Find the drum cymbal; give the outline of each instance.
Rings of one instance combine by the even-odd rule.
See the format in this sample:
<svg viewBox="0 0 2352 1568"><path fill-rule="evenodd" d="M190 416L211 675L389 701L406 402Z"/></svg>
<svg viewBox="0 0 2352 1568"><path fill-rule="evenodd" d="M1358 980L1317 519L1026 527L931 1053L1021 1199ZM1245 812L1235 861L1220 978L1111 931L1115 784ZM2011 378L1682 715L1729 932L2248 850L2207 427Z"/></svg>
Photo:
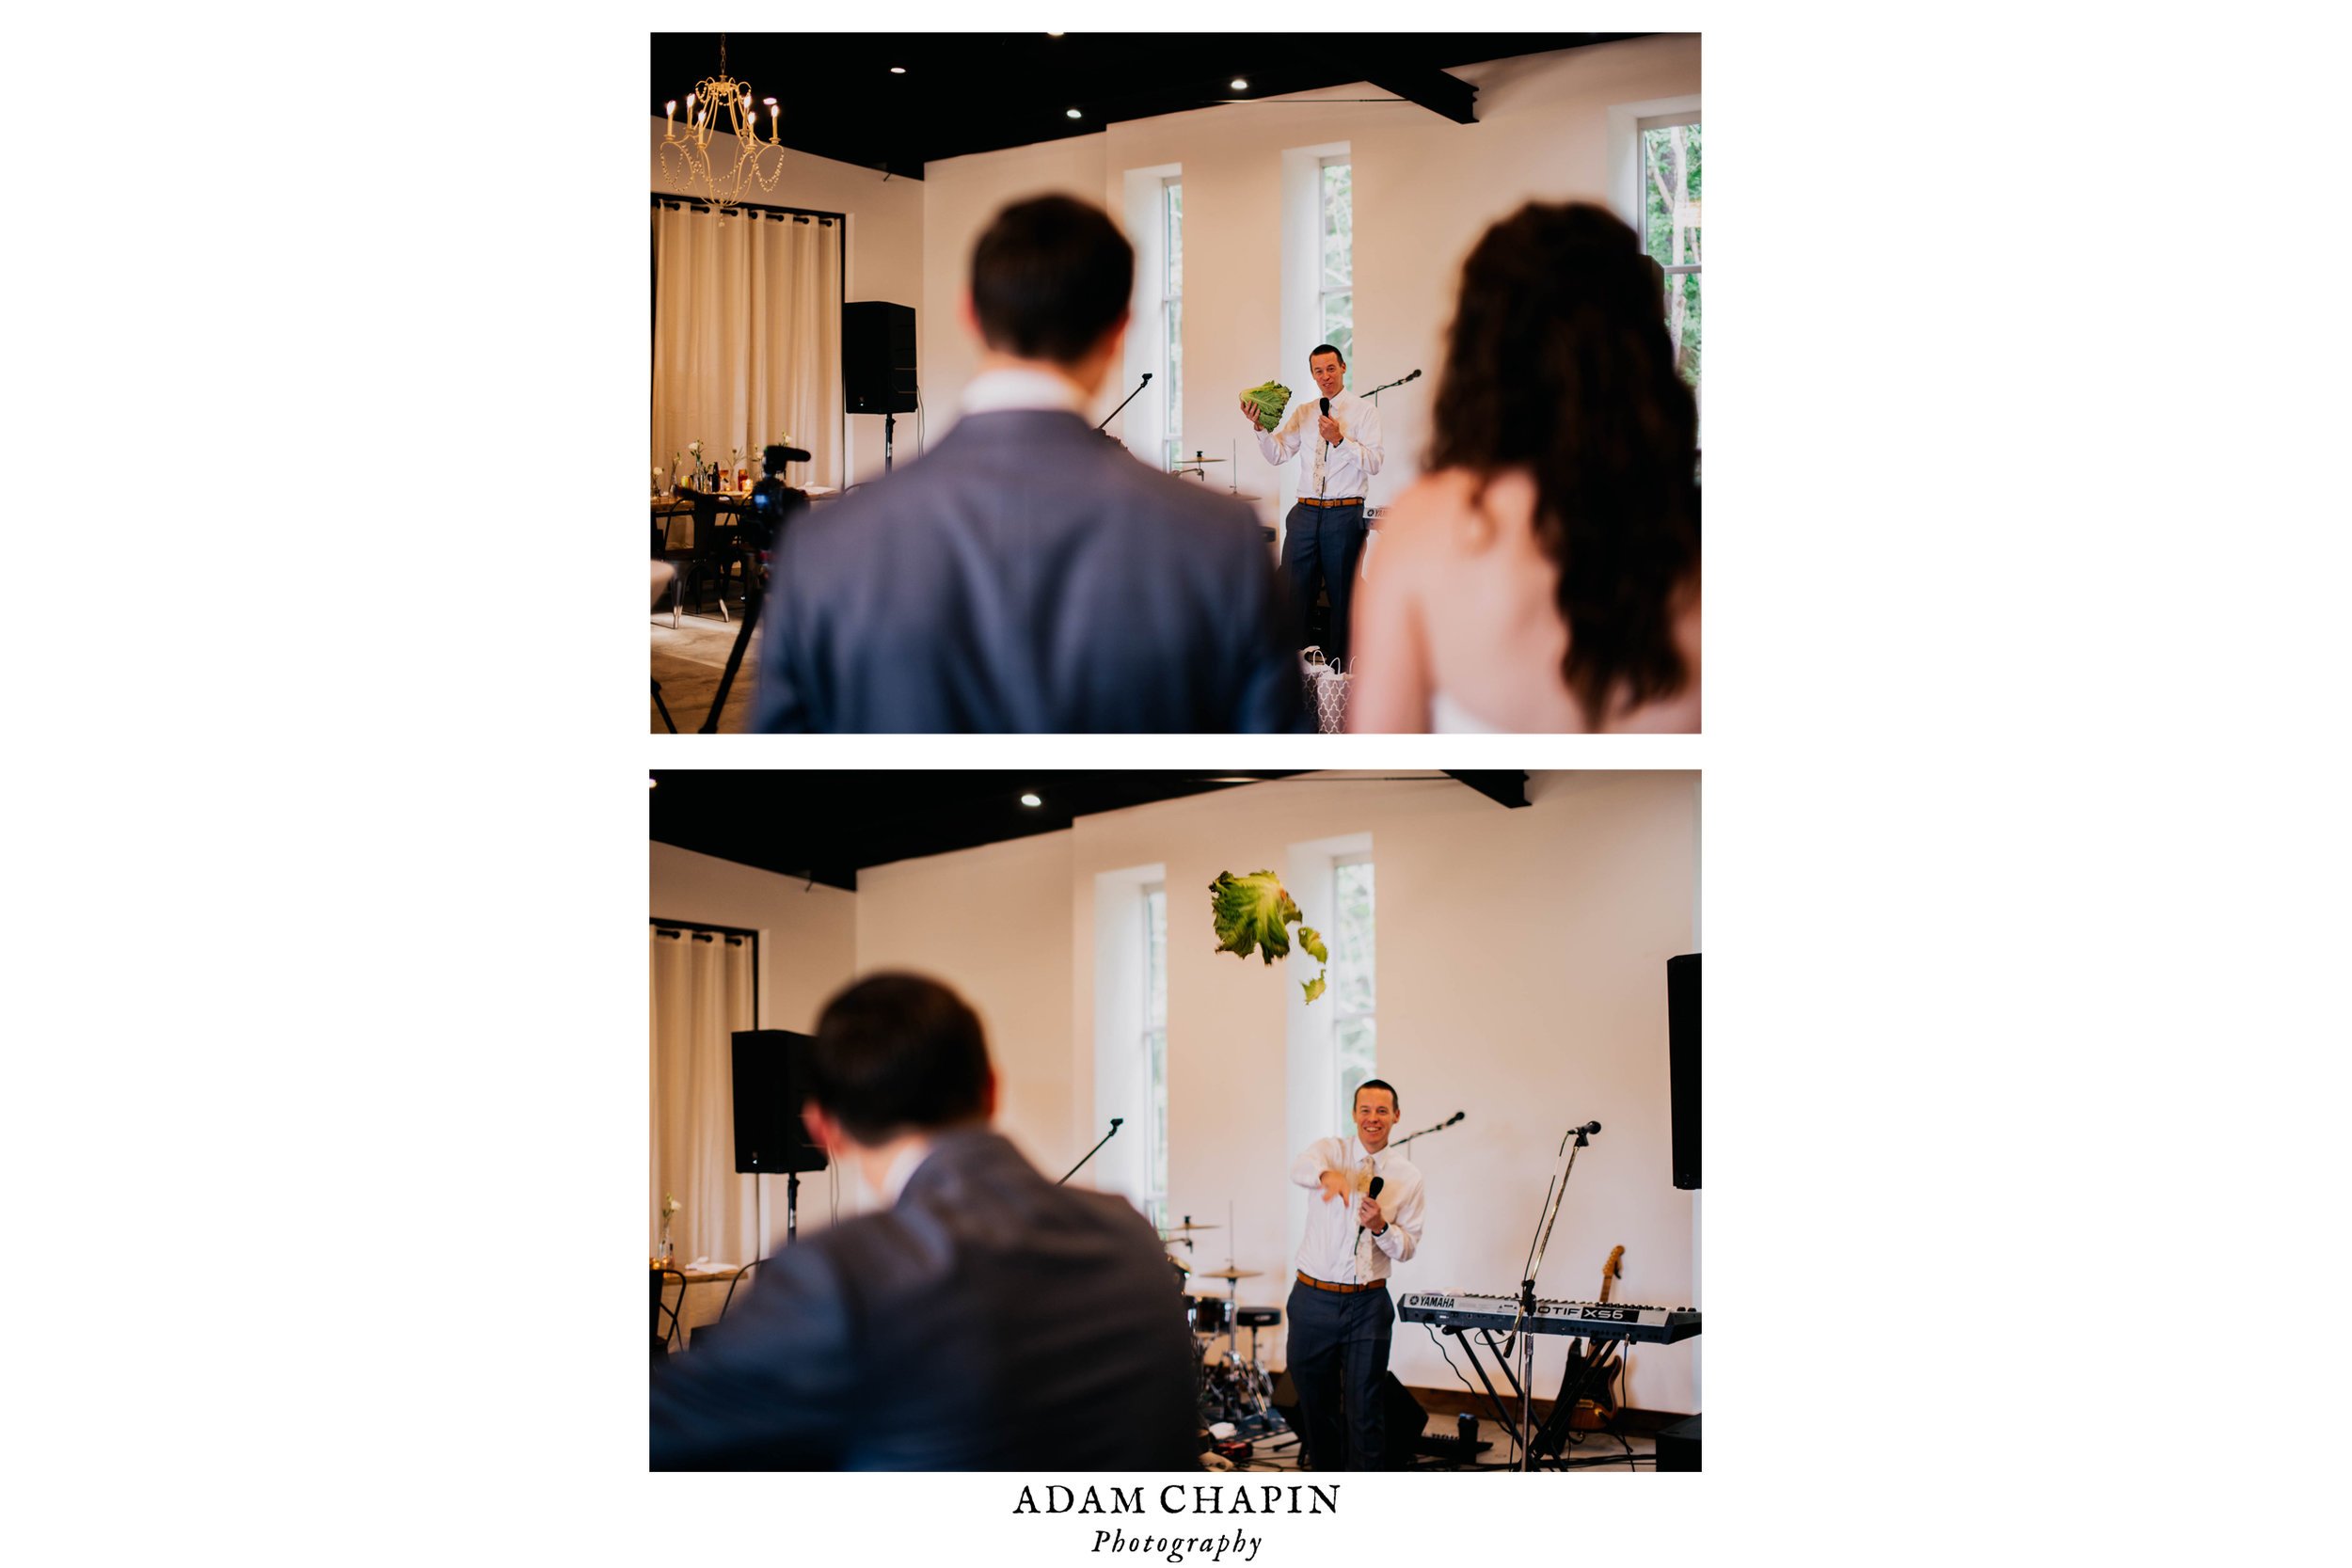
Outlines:
<svg viewBox="0 0 2352 1568"><path fill-rule="evenodd" d="M1170 1253L1167 1259L1181 1274L1188 1274L1192 1272L1192 1265Z"/></svg>
<svg viewBox="0 0 2352 1568"><path fill-rule="evenodd" d="M1262 1275L1264 1271L1242 1270L1230 1267L1224 1270L1200 1272L1198 1277L1231 1280L1235 1280L1246 1277L1257 1277Z"/></svg>
<svg viewBox="0 0 2352 1568"><path fill-rule="evenodd" d="M1165 1226L1161 1227L1163 1235L1167 1235L1222 1227L1213 1224L1199 1224L1188 1221L1184 1224L1173 1226Z"/></svg>

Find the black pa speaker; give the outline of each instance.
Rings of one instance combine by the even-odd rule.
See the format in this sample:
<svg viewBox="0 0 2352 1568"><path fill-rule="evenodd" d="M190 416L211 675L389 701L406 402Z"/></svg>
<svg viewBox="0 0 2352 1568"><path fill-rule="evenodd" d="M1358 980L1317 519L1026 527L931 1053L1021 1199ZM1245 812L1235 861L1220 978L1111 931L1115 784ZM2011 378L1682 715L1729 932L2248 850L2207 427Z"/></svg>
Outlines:
<svg viewBox="0 0 2352 1568"><path fill-rule="evenodd" d="M1384 1406L1382 1469L1411 1469L1426 1425L1427 1414L1415 1397L1391 1371L1386 1375L1383 1390Z"/></svg>
<svg viewBox="0 0 2352 1568"><path fill-rule="evenodd" d="M853 414L914 413L917 404L915 310L912 308L878 300L844 304L841 340L845 398L848 411Z"/></svg>
<svg viewBox="0 0 2352 1568"><path fill-rule="evenodd" d="M1673 1185L1680 1190L1700 1189L1701 1020L1700 954L1673 957L1668 961L1670 1078Z"/></svg>
<svg viewBox="0 0 2352 1568"><path fill-rule="evenodd" d="M828 1165L825 1154L808 1136L801 1116L804 1097L803 1054L812 1043L809 1037L782 1030L741 1031L732 1035L732 1107L736 1170L740 1173L777 1174L820 1170Z"/></svg>
<svg viewBox="0 0 2352 1568"><path fill-rule="evenodd" d="M1662 1472L1676 1471L1697 1472L1701 1470L1701 1416L1694 1415L1659 1430L1656 1439L1656 1470Z"/></svg>

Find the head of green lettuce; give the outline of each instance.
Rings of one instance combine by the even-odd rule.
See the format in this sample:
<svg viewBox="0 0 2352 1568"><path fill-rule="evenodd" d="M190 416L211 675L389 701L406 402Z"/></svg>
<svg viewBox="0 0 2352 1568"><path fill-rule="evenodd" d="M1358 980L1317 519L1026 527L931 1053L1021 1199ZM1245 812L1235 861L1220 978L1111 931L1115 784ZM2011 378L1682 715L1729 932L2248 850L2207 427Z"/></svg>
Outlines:
<svg viewBox="0 0 2352 1568"><path fill-rule="evenodd" d="M1254 403L1258 409L1258 423L1263 430L1271 432L1277 428L1293 394L1290 388L1279 382L1271 380L1257 387L1245 390L1240 396Z"/></svg>

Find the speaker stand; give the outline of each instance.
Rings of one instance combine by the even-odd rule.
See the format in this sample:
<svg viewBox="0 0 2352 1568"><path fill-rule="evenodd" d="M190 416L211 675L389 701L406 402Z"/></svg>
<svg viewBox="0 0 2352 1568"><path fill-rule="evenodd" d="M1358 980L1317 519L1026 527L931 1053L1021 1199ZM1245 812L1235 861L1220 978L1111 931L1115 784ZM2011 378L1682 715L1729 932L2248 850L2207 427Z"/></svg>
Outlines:
<svg viewBox="0 0 2352 1568"><path fill-rule="evenodd" d="M799 1172L794 1169L787 1173L787 1237L788 1244L796 1239L797 1226L797 1203L799 1181Z"/></svg>
<svg viewBox="0 0 2352 1568"><path fill-rule="evenodd" d="M895 435L895 412L885 412L885 474L890 473L892 463L892 452Z"/></svg>

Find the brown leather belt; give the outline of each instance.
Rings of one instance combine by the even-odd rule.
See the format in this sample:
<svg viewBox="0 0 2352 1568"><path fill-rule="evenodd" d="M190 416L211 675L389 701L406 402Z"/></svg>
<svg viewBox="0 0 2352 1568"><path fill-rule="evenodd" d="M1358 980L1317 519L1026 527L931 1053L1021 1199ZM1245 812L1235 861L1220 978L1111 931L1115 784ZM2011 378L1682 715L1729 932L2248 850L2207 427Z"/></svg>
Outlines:
<svg viewBox="0 0 2352 1568"><path fill-rule="evenodd" d="M1364 497L1334 499L1320 499L1300 497L1297 503L1306 506L1322 508L1364 505Z"/></svg>
<svg viewBox="0 0 2352 1568"><path fill-rule="evenodd" d="M1300 1283L1320 1291L1337 1293L1352 1293L1386 1288L1386 1278L1364 1283L1347 1284L1327 1282L1311 1277L1301 1271L1296 1274L1296 1279Z"/></svg>

